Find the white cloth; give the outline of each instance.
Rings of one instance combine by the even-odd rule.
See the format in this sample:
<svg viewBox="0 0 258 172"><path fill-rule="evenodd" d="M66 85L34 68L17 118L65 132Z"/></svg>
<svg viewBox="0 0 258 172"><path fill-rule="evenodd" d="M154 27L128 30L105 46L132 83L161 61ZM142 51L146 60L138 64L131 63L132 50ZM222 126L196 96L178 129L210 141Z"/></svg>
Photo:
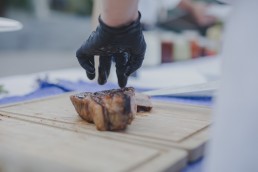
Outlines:
<svg viewBox="0 0 258 172"><path fill-rule="evenodd" d="M23 25L19 22L11 19L0 17L0 32L14 31L22 29Z"/></svg>
<svg viewBox="0 0 258 172"><path fill-rule="evenodd" d="M257 148L258 142L258 86L258 35L257 31L258 27L258 20L254 18L258 15L258 0L253 0L243 1L239 0L234 2L233 10L226 27L225 39L222 56L222 71L221 86L216 104L216 108L214 114L214 123L212 131L212 136L210 148L208 152L208 160L206 168L204 171L209 172L251 172L258 171L258 160L257 162L258 152Z"/></svg>
<svg viewBox="0 0 258 172"><path fill-rule="evenodd" d="M159 9L160 11L163 7L163 9L167 9L176 7L180 1L181 0L140 0L139 5L139 10L140 10L142 14L142 18L141 21L148 24L155 24L158 18Z"/></svg>

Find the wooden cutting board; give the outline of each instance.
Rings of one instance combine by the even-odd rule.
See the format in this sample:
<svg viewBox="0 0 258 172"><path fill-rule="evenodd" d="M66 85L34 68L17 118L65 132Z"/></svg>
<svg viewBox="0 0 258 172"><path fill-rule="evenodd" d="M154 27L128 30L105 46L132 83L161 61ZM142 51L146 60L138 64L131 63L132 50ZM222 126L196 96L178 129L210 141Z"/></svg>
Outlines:
<svg viewBox="0 0 258 172"><path fill-rule="evenodd" d="M206 143L208 139L208 128L210 124L210 108L206 107L163 102L153 101L154 107L151 113L139 113L131 124L125 131L117 132L101 132L96 130L95 126L84 121L78 116L69 98L70 93L63 95L37 100L4 106L0 107L0 115L2 116L0 122L0 147L5 147L4 151L11 149L18 158L17 153L24 154L34 160L42 160L42 162L52 162L52 164L66 164L66 169L93 171L162 171L166 170L173 171L177 171L183 167L187 161L193 161L203 156ZM8 154L2 158L8 161Z"/></svg>

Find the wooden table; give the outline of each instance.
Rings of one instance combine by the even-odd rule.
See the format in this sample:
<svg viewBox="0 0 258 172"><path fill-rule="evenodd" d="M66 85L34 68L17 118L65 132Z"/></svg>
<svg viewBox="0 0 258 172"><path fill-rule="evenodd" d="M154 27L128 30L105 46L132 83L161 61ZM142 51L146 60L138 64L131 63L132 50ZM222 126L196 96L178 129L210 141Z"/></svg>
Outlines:
<svg viewBox="0 0 258 172"><path fill-rule="evenodd" d="M204 149L208 139L208 129L211 122L210 117L211 110L207 107L195 106L165 102L153 101L154 107L151 113L139 113L131 124L125 131L117 132L101 132L96 130L95 126L84 121L78 116L69 98L70 93L53 97L10 105L0 107L0 170L7 170L15 168L35 171L108 171L112 172L129 171L178 171L184 167L188 162L196 160L204 155Z"/></svg>

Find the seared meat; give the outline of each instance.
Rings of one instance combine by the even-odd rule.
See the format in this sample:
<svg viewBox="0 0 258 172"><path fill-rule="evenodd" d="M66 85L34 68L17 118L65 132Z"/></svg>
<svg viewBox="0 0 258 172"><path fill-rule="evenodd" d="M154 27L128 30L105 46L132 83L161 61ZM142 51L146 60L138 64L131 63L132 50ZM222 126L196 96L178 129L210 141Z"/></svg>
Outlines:
<svg viewBox="0 0 258 172"><path fill-rule="evenodd" d="M117 89L102 91L93 93L89 92L82 93L75 95L69 96L78 114L84 119L88 122L94 123L98 130L121 130L126 128L127 124L130 124L134 118L137 109L135 101L135 97L134 88L130 87L129 88Z"/></svg>
<svg viewBox="0 0 258 172"><path fill-rule="evenodd" d="M150 102L150 97L147 95L139 93L136 93L135 98L136 96L137 112L147 112L151 111L151 110L153 106L151 100Z"/></svg>
<svg viewBox="0 0 258 172"><path fill-rule="evenodd" d="M152 104L149 96L139 93L135 94L134 89L135 88L129 87L126 88L109 90L97 92L91 93L93 92L85 92L70 96L70 98L77 112L82 118L88 122L95 124L97 129L102 131L107 130L121 130L126 128L127 124L131 123L136 113L141 111L148 112L152 109Z"/></svg>

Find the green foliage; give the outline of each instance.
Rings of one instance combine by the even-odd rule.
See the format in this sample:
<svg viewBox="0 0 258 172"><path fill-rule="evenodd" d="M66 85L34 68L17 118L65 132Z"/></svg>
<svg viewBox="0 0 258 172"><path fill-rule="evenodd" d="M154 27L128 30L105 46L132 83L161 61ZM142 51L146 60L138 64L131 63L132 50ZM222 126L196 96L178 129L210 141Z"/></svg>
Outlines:
<svg viewBox="0 0 258 172"><path fill-rule="evenodd" d="M31 6L30 0L7 0L9 1L5 1L7 2L7 6L21 9L30 10L31 10L32 7Z"/></svg>
<svg viewBox="0 0 258 172"><path fill-rule="evenodd" d="M71 11L77 13L75 14L84 15L91 15L92 11L93 1L91 0L70 0L71 6L72 7Z"/></svg>
<svg viewBox="0 0 258 172"><path fill-rule="evenodd" d="M64 12L73 13L80 15L91 15L92 11L93 4L93 0L52 0L51 3L51 7L52 9Z"/></svg>

